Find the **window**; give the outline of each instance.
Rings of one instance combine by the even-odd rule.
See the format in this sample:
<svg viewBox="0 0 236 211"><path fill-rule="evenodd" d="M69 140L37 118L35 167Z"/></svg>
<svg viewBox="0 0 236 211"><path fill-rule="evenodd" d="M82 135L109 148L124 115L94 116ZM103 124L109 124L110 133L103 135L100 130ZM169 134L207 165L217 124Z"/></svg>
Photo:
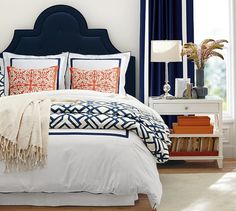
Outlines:
<svg viewBox="0 0 236 211"><path fill-rule="evenodd" d="M194 41L197 45L203 40L207 38L220 39L226 39L230 42L230 33L231 13L230 8L231 4L231 0L194 0ZM208 88L209 95L213 95L221 97L223 100L223 108L224 118L233 117L232 107L233 101L233 94L231 93L232 87L232 70L233 68L230 62L231 60L230 58L232 55L230 47L230 44L226 44L224 50L220 52L224 55L225 60L215 57L210 58L207 63L205 69L205 83Z"/></svg>

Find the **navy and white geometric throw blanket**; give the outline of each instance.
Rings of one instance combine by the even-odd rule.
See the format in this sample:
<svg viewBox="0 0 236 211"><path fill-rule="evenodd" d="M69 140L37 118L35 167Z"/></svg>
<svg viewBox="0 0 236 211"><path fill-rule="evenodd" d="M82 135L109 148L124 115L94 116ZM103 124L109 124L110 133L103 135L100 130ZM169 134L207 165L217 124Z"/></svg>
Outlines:
<svg viewBox="0 0 236 211"><path fill-rule="evenodd" d="M169 129L162 121L147 113L146 113L135 107L124 103L113 102L95 101L86 101L78 101L75 103L62 103L64 104L56 103L51 105L50 124L50 129L119 129L132 131L138 135L149 150L155 157L158 163L162 163L167 161L169 157L168 147L171 143L168 137L169 133Z"/></svg>

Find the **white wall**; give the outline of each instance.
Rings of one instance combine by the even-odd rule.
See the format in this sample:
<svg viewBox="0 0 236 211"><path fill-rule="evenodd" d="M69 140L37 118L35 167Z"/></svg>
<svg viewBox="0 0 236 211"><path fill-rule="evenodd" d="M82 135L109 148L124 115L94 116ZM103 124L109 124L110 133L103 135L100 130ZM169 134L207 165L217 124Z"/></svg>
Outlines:
<svg viewBox="0 0 236 211"><path fill-rule="evenodd" d="M82 13L87 21L89 28L107 28L111 41L118 50L123 51L131 51L136 58L136 63L137 71L138 73L139 53L139 37L140 19L139 21L140 4L140 0L39 0L41 1L25 0L21 1L15 0L0 0L0 53L9 45L13 35L14 29L29 29L33 28L35 20L42 11L50 6L58 4L65 4L74 7Z"/></svg>

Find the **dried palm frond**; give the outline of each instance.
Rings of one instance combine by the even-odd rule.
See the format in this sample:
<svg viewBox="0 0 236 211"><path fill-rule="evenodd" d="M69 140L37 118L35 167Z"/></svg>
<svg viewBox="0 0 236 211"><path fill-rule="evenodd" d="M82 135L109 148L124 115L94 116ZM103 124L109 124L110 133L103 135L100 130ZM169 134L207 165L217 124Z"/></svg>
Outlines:
<svg viewBox="0 0 236 211"><path fill-rule="evenodd" d="M216 56L224 60L224 59L223 55L216 51L219 50L223 50L224 44L224 43L228 43L228 41L224 39L219 40L209 39L204 39L199 46L191 42L184 44L182 50L181 54L182 56L186 55L189 60L193 60L193 61L199 70L203 70L205 65L207 61L210 57Z"/></svg>

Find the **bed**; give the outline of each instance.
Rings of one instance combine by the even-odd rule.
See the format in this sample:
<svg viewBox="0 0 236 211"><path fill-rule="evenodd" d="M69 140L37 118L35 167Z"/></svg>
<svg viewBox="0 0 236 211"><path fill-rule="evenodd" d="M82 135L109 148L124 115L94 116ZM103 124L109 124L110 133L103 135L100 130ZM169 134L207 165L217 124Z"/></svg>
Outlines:
<svg viewBox="0 0 236 211"><path fill-rule="evenodd" d="M7 205L62 206L66 205L85 206L115 206L134 205L139 193L147 194L152 208L157 207L161 200L162 188L156 166L156 161L165 162L168 158L168 130L157 113L135 99L135 58L131 56L127 65L124 85L127 95L84 90L63 89L56 91L39 92L31 95L44 96L56 100L51 107L48 141L47 164L42 168L30 171L24 171L5 173L5 164L0 161L0 205ZM112 44L105 29L89 29L85 19L79 11L69 6L63 5L55 5L42 12L37 19L33 30L15 30L14 36L9 46L6 50L10 66L20 63L20 55L30 55L39 56L64 54L62 52L72 52L67 61L72 64L75 59L73 54L90 55L96 55L99 61L103 55L108 55L107 60L115 60L114 56L120 53ZM140 136L150 136L144 133L154 125L147 125L146 130L134 131L126 117L131 114L125 113L121 123L108 127L100 117L104 117L104 107L108 108L114 112L114 102L116 106L115 109L128 112L132 109L139 111L141 116L148 113L148 121L152 117L157 119L161 126L155 126L161 142L154 142L146 138L141 139ZM82 124L79 120L77 110L81 110L81 106L89 110L91 106L95 106L99 116L95 120L89 117L86 111L82 114L87 118ZM57 103L58 99L66 103L68 99L78 101L78 97L80 102L78 106ZM66 84L70 82L63 74L61 78ZM82 128L77 125L86 124L91 126ZM86 66L90 59L84 56ZM154 157L151 148L159 155ZM116 89L122 92L122 84ZM103 124L103 128L97 125L97 121ZM108 117L115 121L113 114ZM30 98L31 94L27 94L25 99ZM81 62L81 57L75 61ZM4 57L4 52L0 55ZM58 62L57 58L52 58ZM72 82L69 87L73 86Z"/></svg>

